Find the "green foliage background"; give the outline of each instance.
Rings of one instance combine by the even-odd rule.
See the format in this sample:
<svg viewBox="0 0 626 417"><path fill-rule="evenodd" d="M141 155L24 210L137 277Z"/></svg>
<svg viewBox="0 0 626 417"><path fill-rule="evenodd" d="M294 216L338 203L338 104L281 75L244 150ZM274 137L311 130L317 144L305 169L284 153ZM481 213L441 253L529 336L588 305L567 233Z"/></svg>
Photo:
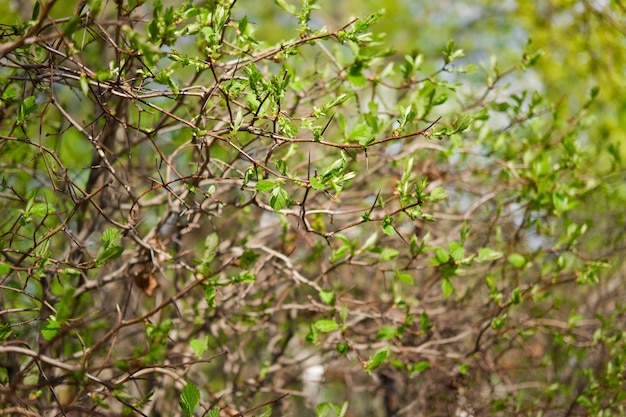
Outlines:
<svg viewBox="0 0 626 417"><path fill-rule="evenodd" d="M18 8L1 1L0 92L0 253L0 406L4 415L304 415L379 416L490 415L624 415L624 199L624 42L626 10L620 1L341 1L212 1L200 2L119 1L42 1Z"/></svg>

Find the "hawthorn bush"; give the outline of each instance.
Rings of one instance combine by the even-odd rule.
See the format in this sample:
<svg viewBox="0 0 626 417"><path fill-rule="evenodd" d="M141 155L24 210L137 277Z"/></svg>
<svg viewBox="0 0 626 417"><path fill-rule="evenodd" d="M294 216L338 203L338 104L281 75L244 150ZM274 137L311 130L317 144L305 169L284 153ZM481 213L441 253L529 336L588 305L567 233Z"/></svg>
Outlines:
<svg viewBox="0 0 626 417"><path fill-rule="evenodd" d="M358 18L332 29L318 25L316 0L305 0L299 5L277 0L279 15L293 23L292 38L271 45L256 31L253 16L242 3L219 0L171 5L156 1L79 2L72 12L51 0L34 2L31 20L3 25L0 49L0 201L4 215L0 224L0 415L278 416L622 415L625 400L624 291L621 284L623 245L613 234L598 232L609 225L624 229L623 215L611 205L623 198L591 165L594 155L587 141L598 87L573 111L535 91L525 77L542 56L530 42L515 63L470 63L453 41L442 41L439 56L393 50L374 29L380 13Z"/></svg>

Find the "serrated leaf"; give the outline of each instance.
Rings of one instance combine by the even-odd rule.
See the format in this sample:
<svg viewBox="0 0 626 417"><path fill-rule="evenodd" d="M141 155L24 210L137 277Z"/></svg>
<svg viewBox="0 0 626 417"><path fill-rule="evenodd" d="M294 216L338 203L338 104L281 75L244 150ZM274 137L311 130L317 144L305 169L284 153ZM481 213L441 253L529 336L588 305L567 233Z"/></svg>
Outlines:
<svg viewBox="0 0 626 417"><path fill-rule="evenodd" d="M108 228L102 233L102 237L101 239L104 246L109 246L118 245L121 241L121 233L119 229L115 228Z"/></svg>
<svg viewBox="0 0 626 417"><path fill-rule="evenodd" d="M109 228L104 231L101 238L102 243L95 260L96 264L100 266L109 261L118 258L122 253L124 249L120 246L121 240L121 234L119 229L113 228Z"/></svg>
<svg viewBox="0 0 626 417"><path fill-rule="evenodd" d="M180 395L179 403L185 417L191 417L193 414L193 412L199 403L200 397L200 393L198 388L194 384L188 383L183 389Z"/></svg>
<svg viewBox="0 0 626 417"><path fill-rule="evenodd" d="M325 319L321 320L318 320L318 321L314 323L314 327L318 330L325 333L333 331L339 328L339 324L333 320L330 320Z"/></svg>
<svg viewBox="0 0 626 417"><path fill-rule="evenodd" d="M218 406L214 406L214 407L210 409L207 415L207 417L220 417L220 407Z"/></svg>

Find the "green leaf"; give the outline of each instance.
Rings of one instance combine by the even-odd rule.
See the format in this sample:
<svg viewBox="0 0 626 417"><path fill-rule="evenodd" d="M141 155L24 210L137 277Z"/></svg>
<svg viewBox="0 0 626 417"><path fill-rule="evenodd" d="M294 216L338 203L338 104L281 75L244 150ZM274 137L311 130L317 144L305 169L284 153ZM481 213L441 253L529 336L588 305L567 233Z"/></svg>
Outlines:
<svg viewBox="0 0 626 417"><path fill-rule="evenodd" d="M443 278L442 281L442 291L444 298L448 298L453 293L454 289L449 278Z"/></svg>
<svg viewBox="0 0 626 417"><path fill-rule="evenodd" d="M346 245L342 245L342 246L332 252L330 258L329 256L329 261L334 263L342 258L349 252L350 248Z"/></svg>
<svg viewBox="0 0 626 417"><path fill-rule="evenodd" d="M314 327L319 331L325 333L333 331L339 328L339 324L333 320L329 320L323 319L314 323Z"/></svg>
<svg viewBox="0 0 626 417"><path fill-rule="evenodd" d="M241 271L238 275L233 278L232 281L234 283L254 283L256 280L256 276L252 273L249 271Z"/></svg>
<svg viewBox="0 0 626 417"><path fill-rule="evenodd" d="M491 328L495 330L498 330L502 328L504 324L507 317L506 313L501 316L494 317L492 320L491 324Z"/></svg>
<svg viewBox="0 0 626 417"><path fill-rule="evenodd" d="M408 285L414 285L414 280L412 275L407 273L401 273L396 271L394 275L395 279Z"/></svg>
<svg viewBox="0 0 626 417"><path fill-rule="evenodd" d="M195 355L199 360L201 358L203 353L207 350L208 346L208 336L204 336L206 337L202 339L193 339L189 342L190 346L193 350Z"/></svg>
<svg viewBox="0 0 626 417"><path fill-rule="evenodd" d="M399 255L399 251L391 248L383 248L380 254L380 261L387 261L393 259Z"/></svg>
<svg viewBox="0 0 626 417"><path fill-rule="evenodd" d="M444 200L448 198L448 196L443 187L439 186L432 190L430 194L426 199L426 200L434 202L440 201Z"/></svg>
<svg viewBox="0 0 626 417"><path fill-rule="evenodd" d="M390 354L390 350L389 346L384 346L376 351L373 357L366 362L364 366L364 370L371 376L373 370L377 368L386 361Z"/></svg>
<svg viewBox="0 0 626 417"><path fill-rule="evenodd" d="M179 403L181 407L184 417L191 417L200 400L200 393L198 388L194 385L188 382L183 389L180 395Z"/></svg>
<svg viewBox="0 0 626 417"><path fill-rule="evenodd" d="M95 263L100 266L111 260L118 258L122 254L124 249L120 246L121 240L121 233L119 229L113 228L109 228L104 231L102 235L102 245L100 248L96 257Z"/></svg>
<svg viewBox="0 0 626 417"><path fill-rule="evenodd" d="M407 366L408 369L411 374L412 375L418 373L423 372L430 368L431 365L429 361L423 361L419 362L415 364L411 364Z"/></svg>
<svg viewBox="0 0 626 417"><path fill-rule="evenodd" d="M320 181L320 177L318 176L314 177L311 177L309 181L312 188L316 190L324 190L327 188L326 187L324 183Z"/></svg>
<svg viewBox="0 0 626 417"><path fill-rule="evenodd" d="M280 187L277 187L272 190L269 201L270 205L275 211L279 211L286 206L289 199L288 195L286 191Z"/></svg>
<svg viewBox="0 0 626 417"><path fill-rule="evenodd" d="M450 256L449 252L444 249L438 247L435 251L435 255L436 261L440 264L444 264L448 262L450 258Z"/></svg>
<svg viewBox="0 0 626 417"><path fill-rule="evenodd" d="M377 331L376 338L379 340L387 340L392 339L397 336L397 331L396 327L392 326L383 326Z"/></svg>
<svg viewBox="0 0 626 417"><path fill-rule="evenodd" d="M209 307L211 308L215 308L216 307L215 296L215 288L211 285L207 286L206 285L205 294L205 298Z"/></svg>
<svg viewBox="0 0 626 417"><path fill-rule="evenodd" d="M320 299L326 304L332 306L334 306L336 300L334 291L330 291L321 290L319 293Z"/></svg>
<svg viewBox="0 0 626 417"><path fill-rule="evenodd" d="M476 259L479 262L485 262L494 261L501 258L503 256L502 252L496 251L490 248L482 248L478 250L478 255Z"/></svg>
<svg viewBox="0 0 626 417"><path fill-rule="evenodd" d="M463 260L464 254L464 249L462 245L460 243L456 242L451 242L449 245L449 251L450 255L454 261L459 262Z"/></svg>
<svg viewBox="0 0 626 417"><path fill-rule="evenodd" d="M56 320L55 316L51 315L46 322L42 325L41 330L42 336L48 341L52 340L59 332L61 328L61 324Z"/></svg>
<svg viewBox="0 0 626 417"><path fill-rule="evenodd" d="M269 406L266 406L264 411L263 413L258 416L260 417L270 417L272 414L272 407L268 405Z"/></svg>
<svg viewBox="0 0 626 417"><path fill-rule="evenodd" d="M472 121L472 117L468 114L464 114L454 121L453 125L453 129L452 133L460 133L468 129Z"/></svg>
<svg viewBox="0 0 626 417"><path fill-rule="evenodd" d="M255 185L256 190L263 192L267 192L270 191L276 187L276 183L269 180L262 179L257 182L256 187Z"/></svg>
<svg viewBox="0 0 626 417"><path fill-rule="evenodd" d="M455 49L455 43L453 40L449 40L446 45L443 52L444 54L445 59L445 63L447 64L455 60L464 56L464 51L461 49Z"/></svg>
<svg viewBox="0 0 626 417"><path fill-rule="evenodd" d="M243 253L239 259L239 267L243 269L249 269L257 260L260 256L259 254L254 251L250 249L245 249Z"/></svg>
<svg viewBox="0 0 626 417"><path fill-rule="evenodd" d="M347 320L348 315L349 313L348 308L346 304L344 304L341 309L339 313L339 315L342 325L345 325Z"/></svg>
<svg viewBox="0 0 626 417"><path fill-rule="evenodd" d="M346 342L339 342L336 347L337 352L341 355L342 355L346 354L349 350L349 344Z"/></svg>
<svg viewBox="0 0 626 417"><path fill-rule="evenodd" d="M9 264L2 262L0 262L0 275L4 275L10 272L11 268Z"/></svg>
<svg viewBox="0 0 626 417"><path fill-rule="evenodd" d="M209 417L220 417L220 407L218 406L213 406L215 407L211 408L206 416Z"/></svg>
<svg viewBox="0 0 626 417"><path fill-rule="evenodd" d="M294 15L294 17L297 13L297 11L296 7L288 3L284 0L274 0L275 3L284 10L290 14Z"/></svg>
<svg viewBox="0 0 626 417"><path fill-rule="evenodd" d="M517 268L523 268L526 264L526 258L522 255L518 253L513 253L509 255L507 259L509 263Z"/></svg>
<svg viewBox="0 0 626 417"><path fill-rule="evenodd" d="M34 204L33 204L29 211L29 214L38 216L43 217L49 214L54 214L56 211L53 205L49 203L36 203ZM116 230L118 229L114 229L112 230Z"/></svg>
<svg viewBox="0 0 626 417"><path fill-rule="evenodd" d="M609 268L609 264L605 262L601 261L589 261L581 268L576 272L577 278L576 283L580 285L584 285L595 284L599 282L599 274L604 270Z"/></svg>
<svg viewBox="0 0 626 417"><path fill-rule="evenodd" d="M18 108L17 119L17 124L20 125L24 124L29 115L33 112L36 107L36 96L29 96L23 100L20 104Z"/></svg>
<svg viewBox="0 0 626 417"><path fill-rule="evenodd" d="M394 228L392 224L393 220L392 216L386 215L385 216L382 222L382 228L384 233L390 236L392 236L396 233Z"/></svg>
<svg viewBox="0 0 626 417"><path fill-rule="evenodd" d="M218 234L214 232L210 234L205 238L204 247L204 251L202 261L202 265L207 265L211 263L215 257L219 243L219 239Z"/></svg>
<svg viewBox="0 0 626 417"><path fill-rule="evenodd" d="M420 329L422 332L426 332L432 328L428 314L426 312L422 312L420 316Z"/></svg>
<svg viewBox="0 0 626 417"><path fill-rule="evenodd" d="M80 84L81 90L85 97L88 97L90 89L89 88L89 83L88 79L85 75L81 75L79 80Z"/></svg>
<svg viewBox="0 0 626 417"><path fill-rule="evenodd" d="M376 232L372 233L361 247L359 250L362 252L366 251L375 246L375 244L378 238L378 234Z"/></svg>

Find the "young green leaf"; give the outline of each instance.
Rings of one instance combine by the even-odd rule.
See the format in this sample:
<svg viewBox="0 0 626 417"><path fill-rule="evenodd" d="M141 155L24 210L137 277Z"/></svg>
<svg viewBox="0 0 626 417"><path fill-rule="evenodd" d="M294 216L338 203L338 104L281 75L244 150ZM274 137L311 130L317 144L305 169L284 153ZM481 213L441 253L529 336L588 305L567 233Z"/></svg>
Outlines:
<svg viewBox="0 0 626 417"><path fill-rule="evenodd" d="M490 248L482 248L478 250L478 255L476 259L479 262L483 262L494 261L501 258L503 256L502 252L496 251Z"/></svg>
<svg viewBox="0 0 626 417"><path fill-rule="evenodd" d="M275 187L271 192L269 201L270 205L275 211L279 211L284 208L289 200L288 194L283 188L279 187Z"/></svg>
<svg viewBox="0 0 626 417"><path fill-rule="evenodd" d="M364 370L371 376L372 372L386 361L390 354L390 350L389 346L384 346L376 351L373 357L367 361L364 365Z"/></svg>
<svg viewBox="0 0 626 417"><path fill-rule="evenodd" d="M193 339L189 342L190 346L193 350L195 355L199 360L201 358L203 353L207 350L208 346L208 336L206 336L202 339Z"/></svg>
<svg viewBox="0 0 626 417"><path fill-rule="evenodd" d="M324 303L328 305L333 306L335 305L335 300L336 300L334 291L330 291L321 290L319 293L320 298Z"/></svg>
<svg viewBox="0 0 626 417"><path fill-rule="evenodd" d="M210 234L205 238L204 247L204 252L202 260L202 265L207 265L211 263L215 257L219 242L219 238L216 232Z"/></svg>
<svg viewBox="0 0 626 417"><path fill-rule="evenodd" d="M101 238L102 242L102 245L99 250L95 260L96 264L100 266L111 260L118 258L122 254L124 249L120 246L121 240L121 233L119 229L113 228L109 228L104 231Z"/></svg>
<svg viewBox="0 0 626 417"><path fill-rule="evenodd" d="M399 255L399 251L395 249L389 248L383 248L380 254L380 261L387 261L393 259Z"/></svg>
<svg viewBox="0 0 626 417"><path fill-rule="evenodd" d="M275 182L268 180L262 179L257 182L256 187L255 185L256 190L263 192L266 192L270 191L276 187L276 183Z"/></svg>
<svg viewBox="0 0 626 417"><path fill-rule="evenodd" d="M414 285L414 280L412 275L407 273L403 273L396 271L394 274L395 279L408 285Z"/></svg>
<svg viewBox="0 0 626 417"><path fill-rule="evenodd" d="M41 330L42 336L48 341L52 340L59 332L61 328L61 324L56 320L55 316L51 315L46 322L42 325Z"/></svg>
<svg viewBox="0 0 626 417"><path fill-rule="evenodd" d="M454 289L449 278L443 278L442 281L442 291L444 298L447 298L453 293Z"/></svg>
<svg viewBox="0 0 626 417"><path fill-rule="evenodd" d="M184 417L189 417L193 416L193 412L199 403L200 399L200 393L198 388L194 385L190 383L187 383L180 394L179 403L181 407Z"/></svg>
<svg viewBox="0 0 626 417"><path fill-rule="evenodd" d="M335 330L339 328L339 324L333 320L322 319L314 323L315 328L320 331L324 333L330 332Z"/></svg>

